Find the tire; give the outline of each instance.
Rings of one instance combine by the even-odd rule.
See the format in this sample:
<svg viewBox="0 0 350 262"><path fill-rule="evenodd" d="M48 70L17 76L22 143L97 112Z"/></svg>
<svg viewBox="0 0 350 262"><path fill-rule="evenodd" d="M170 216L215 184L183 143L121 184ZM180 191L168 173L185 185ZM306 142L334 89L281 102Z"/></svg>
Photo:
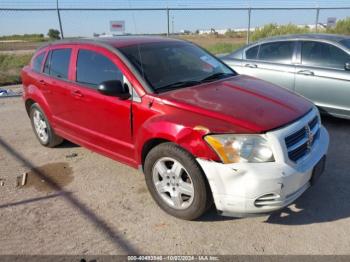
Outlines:
<svg viewBox="0 0 350 262"><path fill-rule="evenodd" d="M29 114L33 130L36 136L39 141L43 146L51 148L56 146L62 143L64 139L60 137L55 134L46 116L40 106L36 103L34 103L30 108L30 112Z"/></svg>
<svg viewBox="0 0 350 262"><path fill-rule="evenodd" d="M176 217L187 220L195 220L205 213L212 203L212 199L210 189L205 177L199 165L193 156L187 151L173 143L162 143L151 150L146 157L144 167L145 178L147 186L153 198L162 209L169 214Z"/></svg>

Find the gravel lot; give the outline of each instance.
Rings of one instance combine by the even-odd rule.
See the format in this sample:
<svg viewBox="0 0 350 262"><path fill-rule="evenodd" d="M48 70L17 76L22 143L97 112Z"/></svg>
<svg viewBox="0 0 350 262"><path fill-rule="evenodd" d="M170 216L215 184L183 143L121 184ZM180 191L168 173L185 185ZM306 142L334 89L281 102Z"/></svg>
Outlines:
<svg viewBox="0 0 350 262"><path fill-rule="evenodd" d="M239 219L220 217L212 210L199 221L189 222L173 218L159 209L148 194L143 177L138 171L68 142L55 149L48 149L40 146L33 133L21 98L0 98L0 250L0 254L161 254L350 254L350 121L328 118L323 118L323 122L330 132L331 142L326 172L315 187L308 190L296 203L281 211L267 216ZM28 172L27 183L24 187L16 187L17 179L24 172Z"/></svg>

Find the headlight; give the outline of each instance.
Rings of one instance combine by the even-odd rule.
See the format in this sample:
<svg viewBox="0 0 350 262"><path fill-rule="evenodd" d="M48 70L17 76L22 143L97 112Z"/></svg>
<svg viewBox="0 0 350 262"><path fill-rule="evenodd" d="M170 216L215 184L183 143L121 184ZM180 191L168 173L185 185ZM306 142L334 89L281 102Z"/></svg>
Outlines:
<svg viewBox="0 0 350 262"><path fill-rule="evenodd" d="M272 150L269 145L267 140L263 136L259 135L244 135L226 134L224 135L208 135L204 138L209 145L211 146L221 159L223 163L234 163L247 162L251 163L272 162L274 161L274 158Z"/></svg>

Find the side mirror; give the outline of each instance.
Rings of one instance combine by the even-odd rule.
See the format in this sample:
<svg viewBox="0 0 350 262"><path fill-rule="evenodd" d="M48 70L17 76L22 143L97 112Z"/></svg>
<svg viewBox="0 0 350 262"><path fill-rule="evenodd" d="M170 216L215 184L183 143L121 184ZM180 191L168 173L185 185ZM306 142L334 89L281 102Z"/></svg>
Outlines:
<svg viewBox="0 0 350 262"><path fill-rule="evenodd" d="M120 80L111 80L109 81L105 81L103 82L99 85L97 90L102 94L109 96L112 96L117 97L123 100L130 98L130 94L127 85L123 85Z"/></svg>
<svg viewBox="0 0 350 262"><path fill-rule="evenodd" d="M344 66L344 69L348 71L350 71L350 62L346 62Z"/></svg>

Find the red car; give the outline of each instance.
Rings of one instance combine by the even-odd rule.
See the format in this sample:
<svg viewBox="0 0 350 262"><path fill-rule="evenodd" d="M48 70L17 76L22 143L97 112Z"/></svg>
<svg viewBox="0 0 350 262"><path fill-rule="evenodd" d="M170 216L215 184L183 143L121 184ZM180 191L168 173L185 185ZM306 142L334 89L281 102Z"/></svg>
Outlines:
<svg viewBox="0 0 350 262"><path fill-rule="evenodd" d="M264 213L279 209L291 203L313 184L323 171L329 140L327 130L322 126L317 108L309 101L291 92L255 78L239 75L215 57L192 43L166 38L142 37L119 37L121 38L62 41L48 44L38 49L31 62L22 72L25 105L35 133L40 143L48 147L54 147L66 139L143 171L151 195L161 208L174 216L185 219L197 219L214 203L218 212L224 215L241 216L258 213Z"/></svg>

